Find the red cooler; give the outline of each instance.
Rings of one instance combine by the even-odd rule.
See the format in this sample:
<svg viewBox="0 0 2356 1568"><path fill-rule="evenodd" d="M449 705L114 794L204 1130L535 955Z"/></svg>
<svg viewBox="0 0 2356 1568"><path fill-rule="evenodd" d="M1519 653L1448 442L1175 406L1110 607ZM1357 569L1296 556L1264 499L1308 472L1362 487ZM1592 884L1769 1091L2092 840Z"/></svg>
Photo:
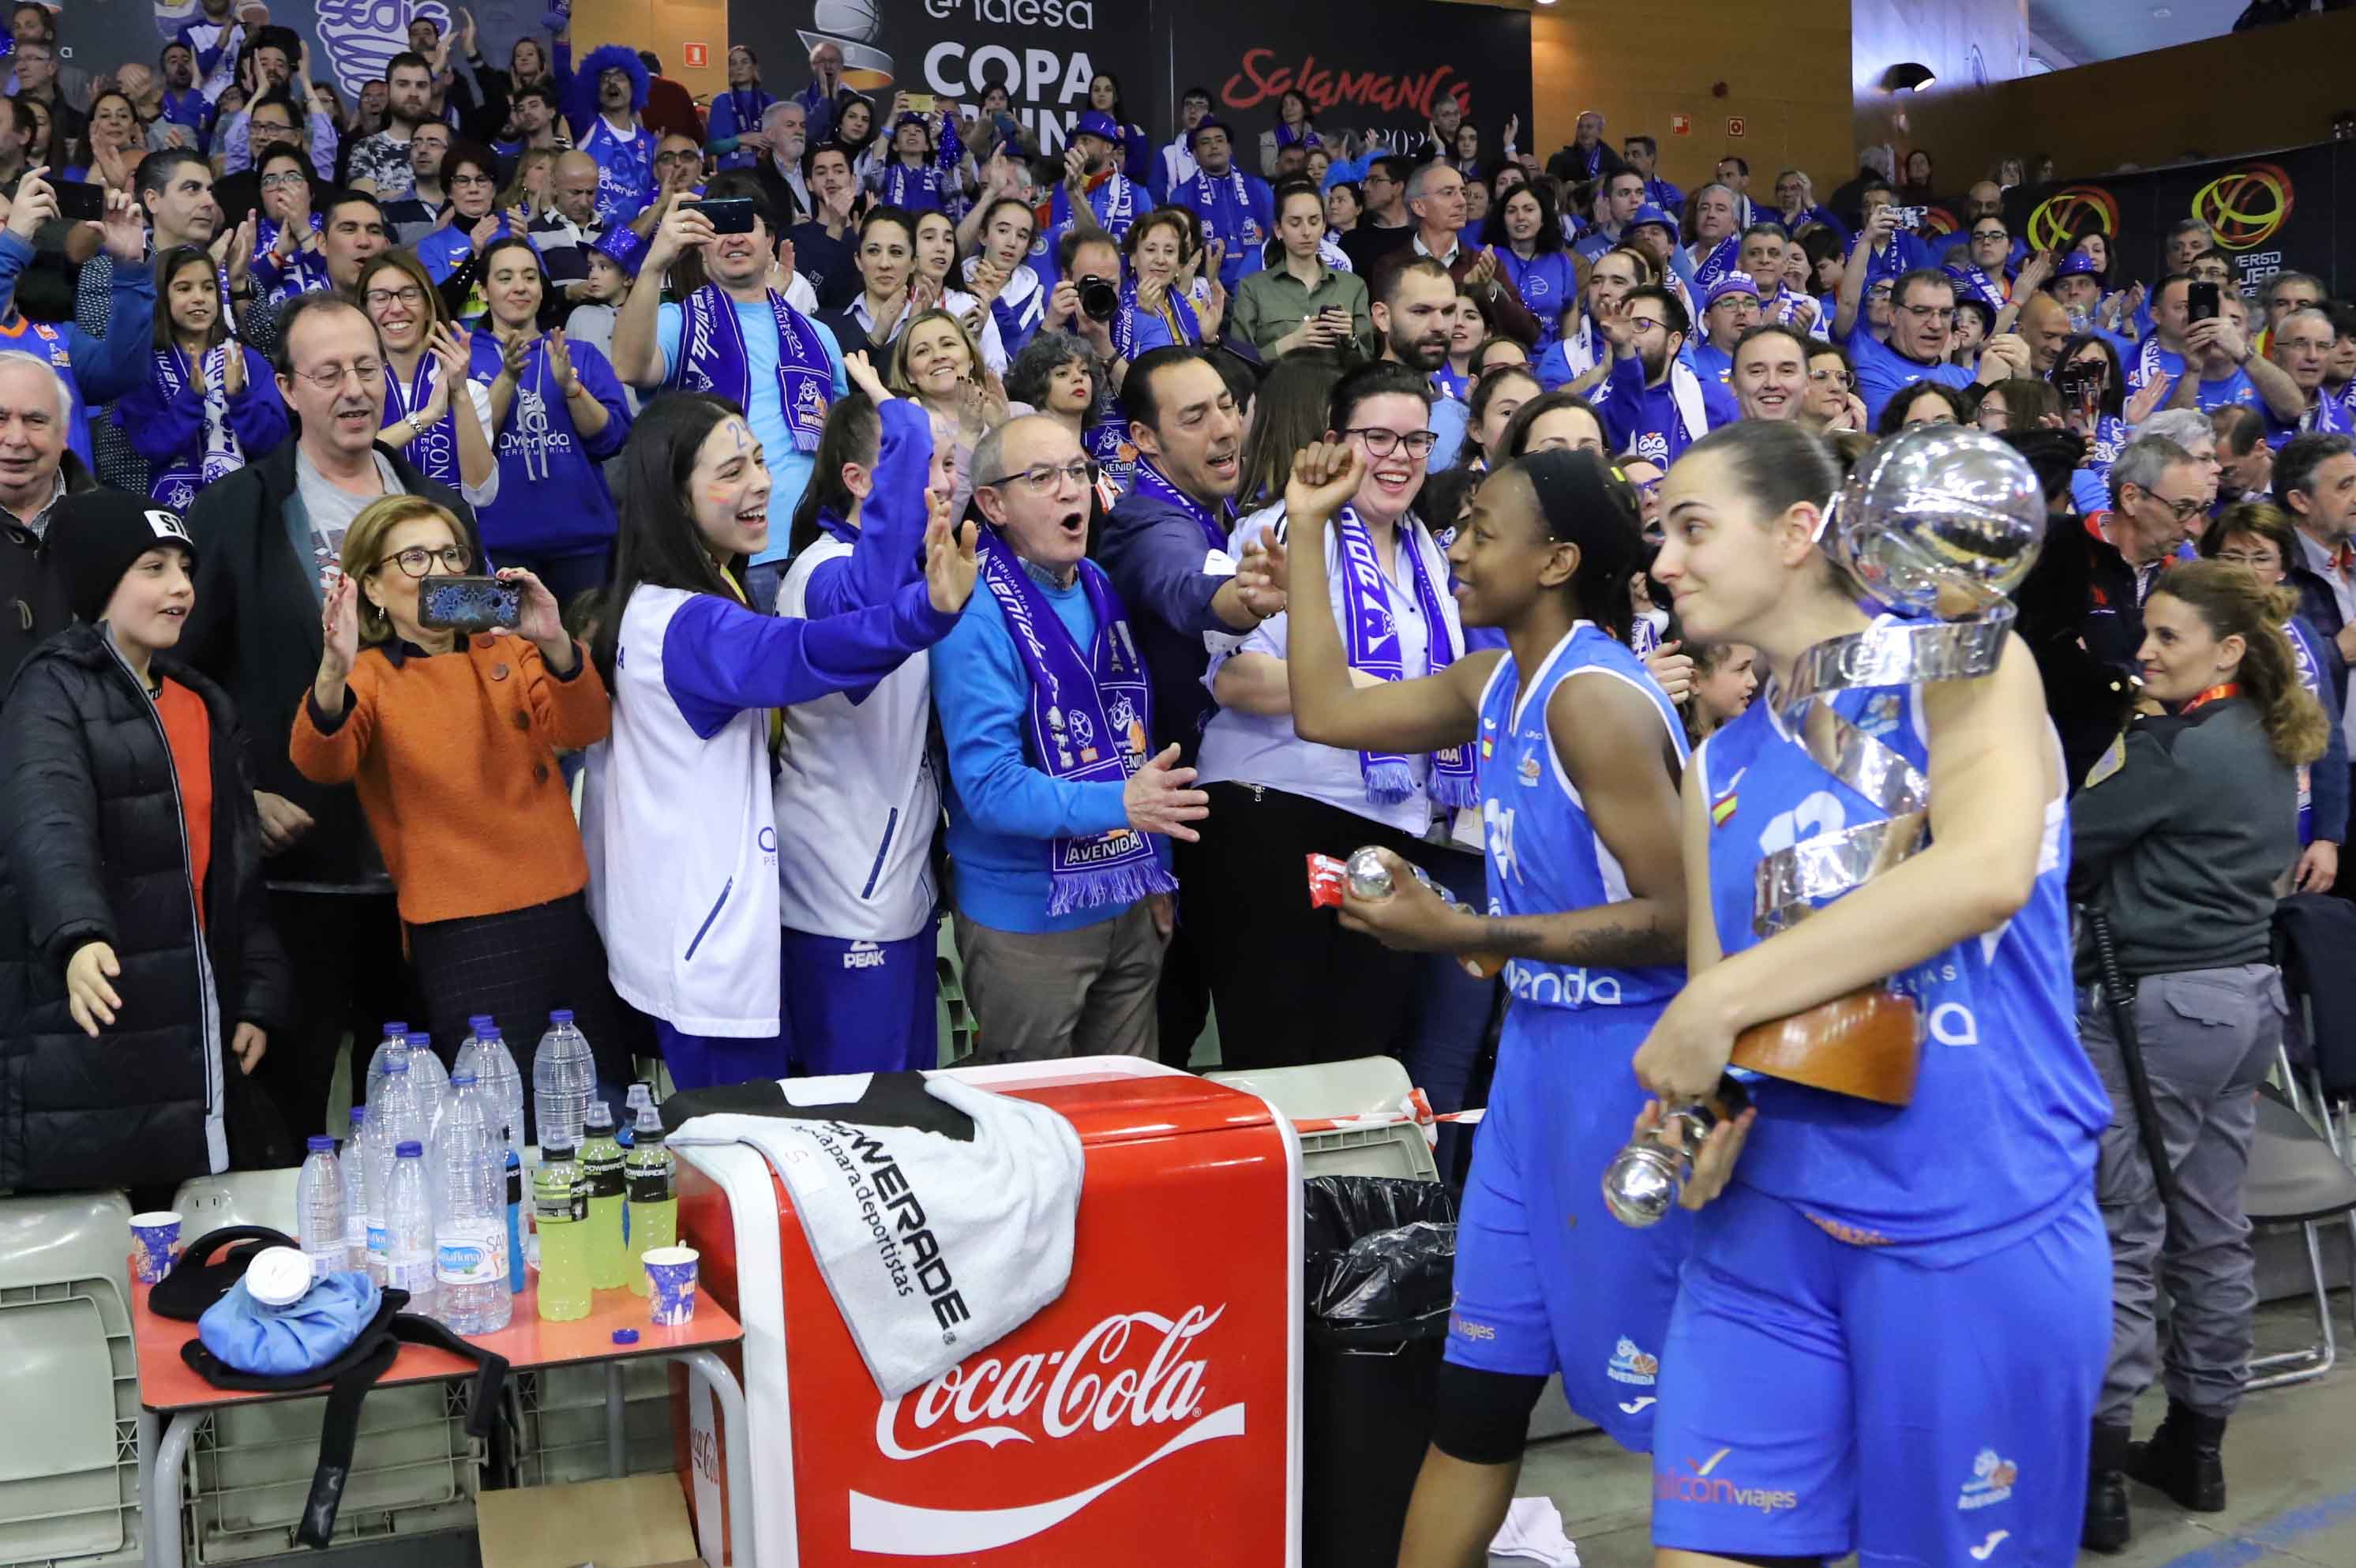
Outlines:
<svg viewBox="0 0 2356 1568"><path fill-rule="evenodd" d="M681 1240L701 1251L701 1287L742 1320L749 1433L721 1430L707 1398L687 1404L692 1500L707 1560L718 1565L723 1512L749 1508L758 1568L870 1568L917 1559L991 1568L1292 1567L1300 1563L1301 1347L1300 1151L1290 1122L1257 1096L1134 1058L1103 1058L958 1071L963 1079L1052 1107L1076 1127L1087 1162L1071 1276L1060 1299L920 1390L884 1400L829 1294L784 1185L750 1146L679 1148ZM754 1498L728 1497L720 1444L749 1442Z"/></svg>

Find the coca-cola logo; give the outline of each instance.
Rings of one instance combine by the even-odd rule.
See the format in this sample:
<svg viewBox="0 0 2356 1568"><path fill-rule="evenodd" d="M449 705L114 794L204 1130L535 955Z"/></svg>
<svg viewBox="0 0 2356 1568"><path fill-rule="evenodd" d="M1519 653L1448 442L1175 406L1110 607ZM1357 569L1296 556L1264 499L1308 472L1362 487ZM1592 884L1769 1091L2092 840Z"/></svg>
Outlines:
<svg viewBox="0 0 2356 1568"><path fill-rule="evenodd" d="M963 1509L920 1507L851 1493L851 1544L855 1551L931 1556L991 1550L1044 1532L1164 1458L1202 1442L1244 1435L1246 1407L1240 1401L1204 1413L1207 1359L1195 1354L1195 1341L1219 1321L1226 1309L1194 1305L1173 1320L1151 1311L1112 1315L1093 1325L1067 1349L974 1357L911 1393L888 1400L878 1412L875 1440L882 1455L898 1461L916 1460L963 1444L1039 1444L1124 1429L1176 1428L1153 1452L1089 1487L1048 1501L1006 1509Z"/></svg>

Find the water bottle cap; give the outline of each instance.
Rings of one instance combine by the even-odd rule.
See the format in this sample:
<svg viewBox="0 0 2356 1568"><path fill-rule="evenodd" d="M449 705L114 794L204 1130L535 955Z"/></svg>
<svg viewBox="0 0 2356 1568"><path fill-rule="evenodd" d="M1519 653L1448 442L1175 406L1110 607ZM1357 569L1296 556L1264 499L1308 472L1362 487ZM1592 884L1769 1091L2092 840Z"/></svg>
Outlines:
<svg viewBox="0 0 2356 1568"><path fill-rule="evenodd" d="M575 1015L570 1010L553 1010L550 1015L551 1024L572 1024Z"/></svg>
<svg viewBox="0 0 2356 1568"><path fill-rule="evenodd" d="M365 1104L352 1106L349 1116L350 1123L354 1126L359 1126L364 1124L366 1111Z"/></svg>
<svg viewBox="0 0 2356 1568"><path fill-rule="evenodd" d="M309 1255L294 1248L275 1247L262 1250L252 1259L243 1278L247 1293L261 1305L271 1307L289 1307L303 1299L314 1283L313 1262Z"/></svg>
<svg viewBox="0 0 2356 1568"><path fill-rule="evenodd" d="M396 1157L423 1157L423 1144L416 1141L403 1141L396 1144Z"/></svg>
<svg viewBox="0 0 2356 1568"><path fill-rule="evenodd" d="M637 1329L625 1327L612 1331L611 1342L621 1347L638 1344L640 1337Z"/></svg>
<svg viewBox="0 0 2356 1568"><path fill-rule="evenodd" d="M384 1026L384 1033L387 1037L395 1039L405 1038L409 1026L405 1021L388 1021Z"/></svg>
<svg viewBox="0 0 2356 1568"><path fill-rule="evenodd" d="M431 1050L430 1037L426 1033L418 1032L408 1035L408 1043L412 1050Z"/></svg>
<svg viewBox="0 0 2356 1568"><path fill-rule="evenodd" d="M311 1135L306 1138L306 1149L311 1152L332 1152L336 1146L336 1141L331 1136L322 1135Z"/></svg>
<svg viewBox="0 0 2356 1568"><path fill-rule="evenodd" d="M471 1072L462 1072L451 1076L451 1084L454 1089L475 1085L478 1080L477 1075Z"/></svg>
<svg viewBox="0 0 2356 1568"><path fill-rule="evenodd" d="M494 1041L503 1041L503 1033L499 1026L495 1024L487 1024L478 1033L478 1040Z"/></svg>
<svg viewBox="0 0 2356 1568"><path fill-rule="evenodd" d="M487 1015L469 1015L468 1023L470 1028L479 1035L485 1028L494 1024L494 1016Z"/></svg>

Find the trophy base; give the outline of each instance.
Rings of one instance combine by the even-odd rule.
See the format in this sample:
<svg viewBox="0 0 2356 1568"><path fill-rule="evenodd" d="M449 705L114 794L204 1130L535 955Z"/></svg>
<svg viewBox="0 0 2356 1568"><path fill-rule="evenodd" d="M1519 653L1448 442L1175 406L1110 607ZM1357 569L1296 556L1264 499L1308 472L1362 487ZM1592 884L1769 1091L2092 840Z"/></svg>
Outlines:
<svg viewBox="0 0 2356 1568"><path fill-rule="evenodd" d="M1921 1059L1917 1011L1910 997L1874 984L1794 1015L1747 1029L1739 1036L1730 1057L1732 1064L1772 1078L1893 1106L1911 1102Z"/></svg>

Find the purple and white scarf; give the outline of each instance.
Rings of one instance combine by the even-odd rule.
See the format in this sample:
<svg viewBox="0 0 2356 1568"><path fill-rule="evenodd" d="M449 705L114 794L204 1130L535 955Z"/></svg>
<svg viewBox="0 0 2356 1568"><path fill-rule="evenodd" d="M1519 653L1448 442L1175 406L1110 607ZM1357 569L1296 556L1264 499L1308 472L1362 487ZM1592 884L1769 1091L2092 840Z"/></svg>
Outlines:
<svg viewBox="0 0 2356 1568"><path fill-rule="evenodd" d="M181 459L159 467L151 479L151 499L185 513L198 489L244 467L246 458L227 417L228 399L225 388L227 355L244 351L234 340L215 347L205 355L200 369L189 366L182 351L176 346L155 351L152 374L166 403L177 402L191 377L202 387L203 415L200 454L194 464Z"/></svg>
<svg viewBox="0 0 2356 1568"><path fill-rule="evenodd" d="M707 284L682 300L681 345L665 385L729 398L749 411L753 396L750 360L734 302L716 284ZM772 289L766 296L775 317L778 342L777 389L783 416L799 453L816 452L831 401L834 370L814 326Z"/></svg>
<svg viewBox="0 0 2356 1568"><path fill-rule="evenodd" d="M1174 279L1163 291L1164 306L1175 342L1181 346L1199 344L1202 339L1202 328L1189 299ZM1122 287L1119 307L1110 327L1117 359L1135 359L1138 286L1133 278Z"/></svg>
<svg viewBox="0 0 2356 1568"><path fill-rule="evenodd" d="M1716 243L1696 265L1691 291L1697 298L1706 302L1711 289L1723 278L1736 270L1740 249L1740 235L1728 236Z"/></svg>
<svg viewBox="0 0 2356 1568"><path fill-rule="evenodd" d="M1334 524L1344 636L1349 667L1388 682L1407 678L1386 581L1367 529L1352 507L1344 506ZM1446 571L1425 562L1430 538L1419 524L1408 518L1398 525L1394 553L1420 608L1428 634L1427 674L1434 674L1461 656L1462 649L1444 615L1437 585L1447 583ZM1449 808L1467 807L1478 802L1472 748L1468 743L1430 753L1428 791L1433 800ZM1397 804L1411 796L1415 781L1406 756L1361 751L1358 758L1368 800L1379 805Z"/></svg>
<svg viewBox="0 0 2356 1568"><path fill-rule="evenodd" d="M1137 187L1117 171L1088 194L1087 202L1100 227L1116 240L1123 239L1137 217ZM1066 186L1058 183L1051 199L1049 229L1034 241L1033 254L1046 254L1055 239L1074 223Z"/></svg>
<svg viewBox="0 0 2356 1568"><path fill-rule="evenodd" d="M1101 568L1083 558L1077 575L1096 624L1092 646L1083 653L1021 561L995 536L985 536L980 548L980 579L1003 612L1030 682L1026 730L1029 750L1041 770L1062 781L1124 783L1148 760L1151 718L1150 685L1119 599ZM1102 834L1051 840L1049 916L1133 903L1141 897L1177 890L1148 835L1125 825Z"/></svg>
<svg viewBox="0 0 2356 1568"><path fill-rule="evenodd" d="M421 429L404 451L423 477L455 489L462 484L456 450L455 413L458 398L471 395L465 381L452 389L452 402L439 421ZM383 371L387 386L385 427L399 423L429 404L440 374L439 362L434 353L421 350L415 371L406 385L388 358Z"/></svg>
<svg viewBox="0 0 2356 1568"><path fill-rule="evenodd" d="M1132 489L1137 495L1172 506L1191 518L1200 529L1207 552L1223 553L1227 550L1232 517L1232 502L1221 502L1219 512L1206 507L1172 482L1149 458L1136 459Z"/></svg>
<svg viewBox="0 0 2356 1568"><path fill-rule="evenodd" d="M1943 269L1966 296L1976 296L1983 300L1992 311L2000 313L2008 303L2004 285L1993 279L1976 263L1967 259L1962 263L1949 262Z"/></svg>

